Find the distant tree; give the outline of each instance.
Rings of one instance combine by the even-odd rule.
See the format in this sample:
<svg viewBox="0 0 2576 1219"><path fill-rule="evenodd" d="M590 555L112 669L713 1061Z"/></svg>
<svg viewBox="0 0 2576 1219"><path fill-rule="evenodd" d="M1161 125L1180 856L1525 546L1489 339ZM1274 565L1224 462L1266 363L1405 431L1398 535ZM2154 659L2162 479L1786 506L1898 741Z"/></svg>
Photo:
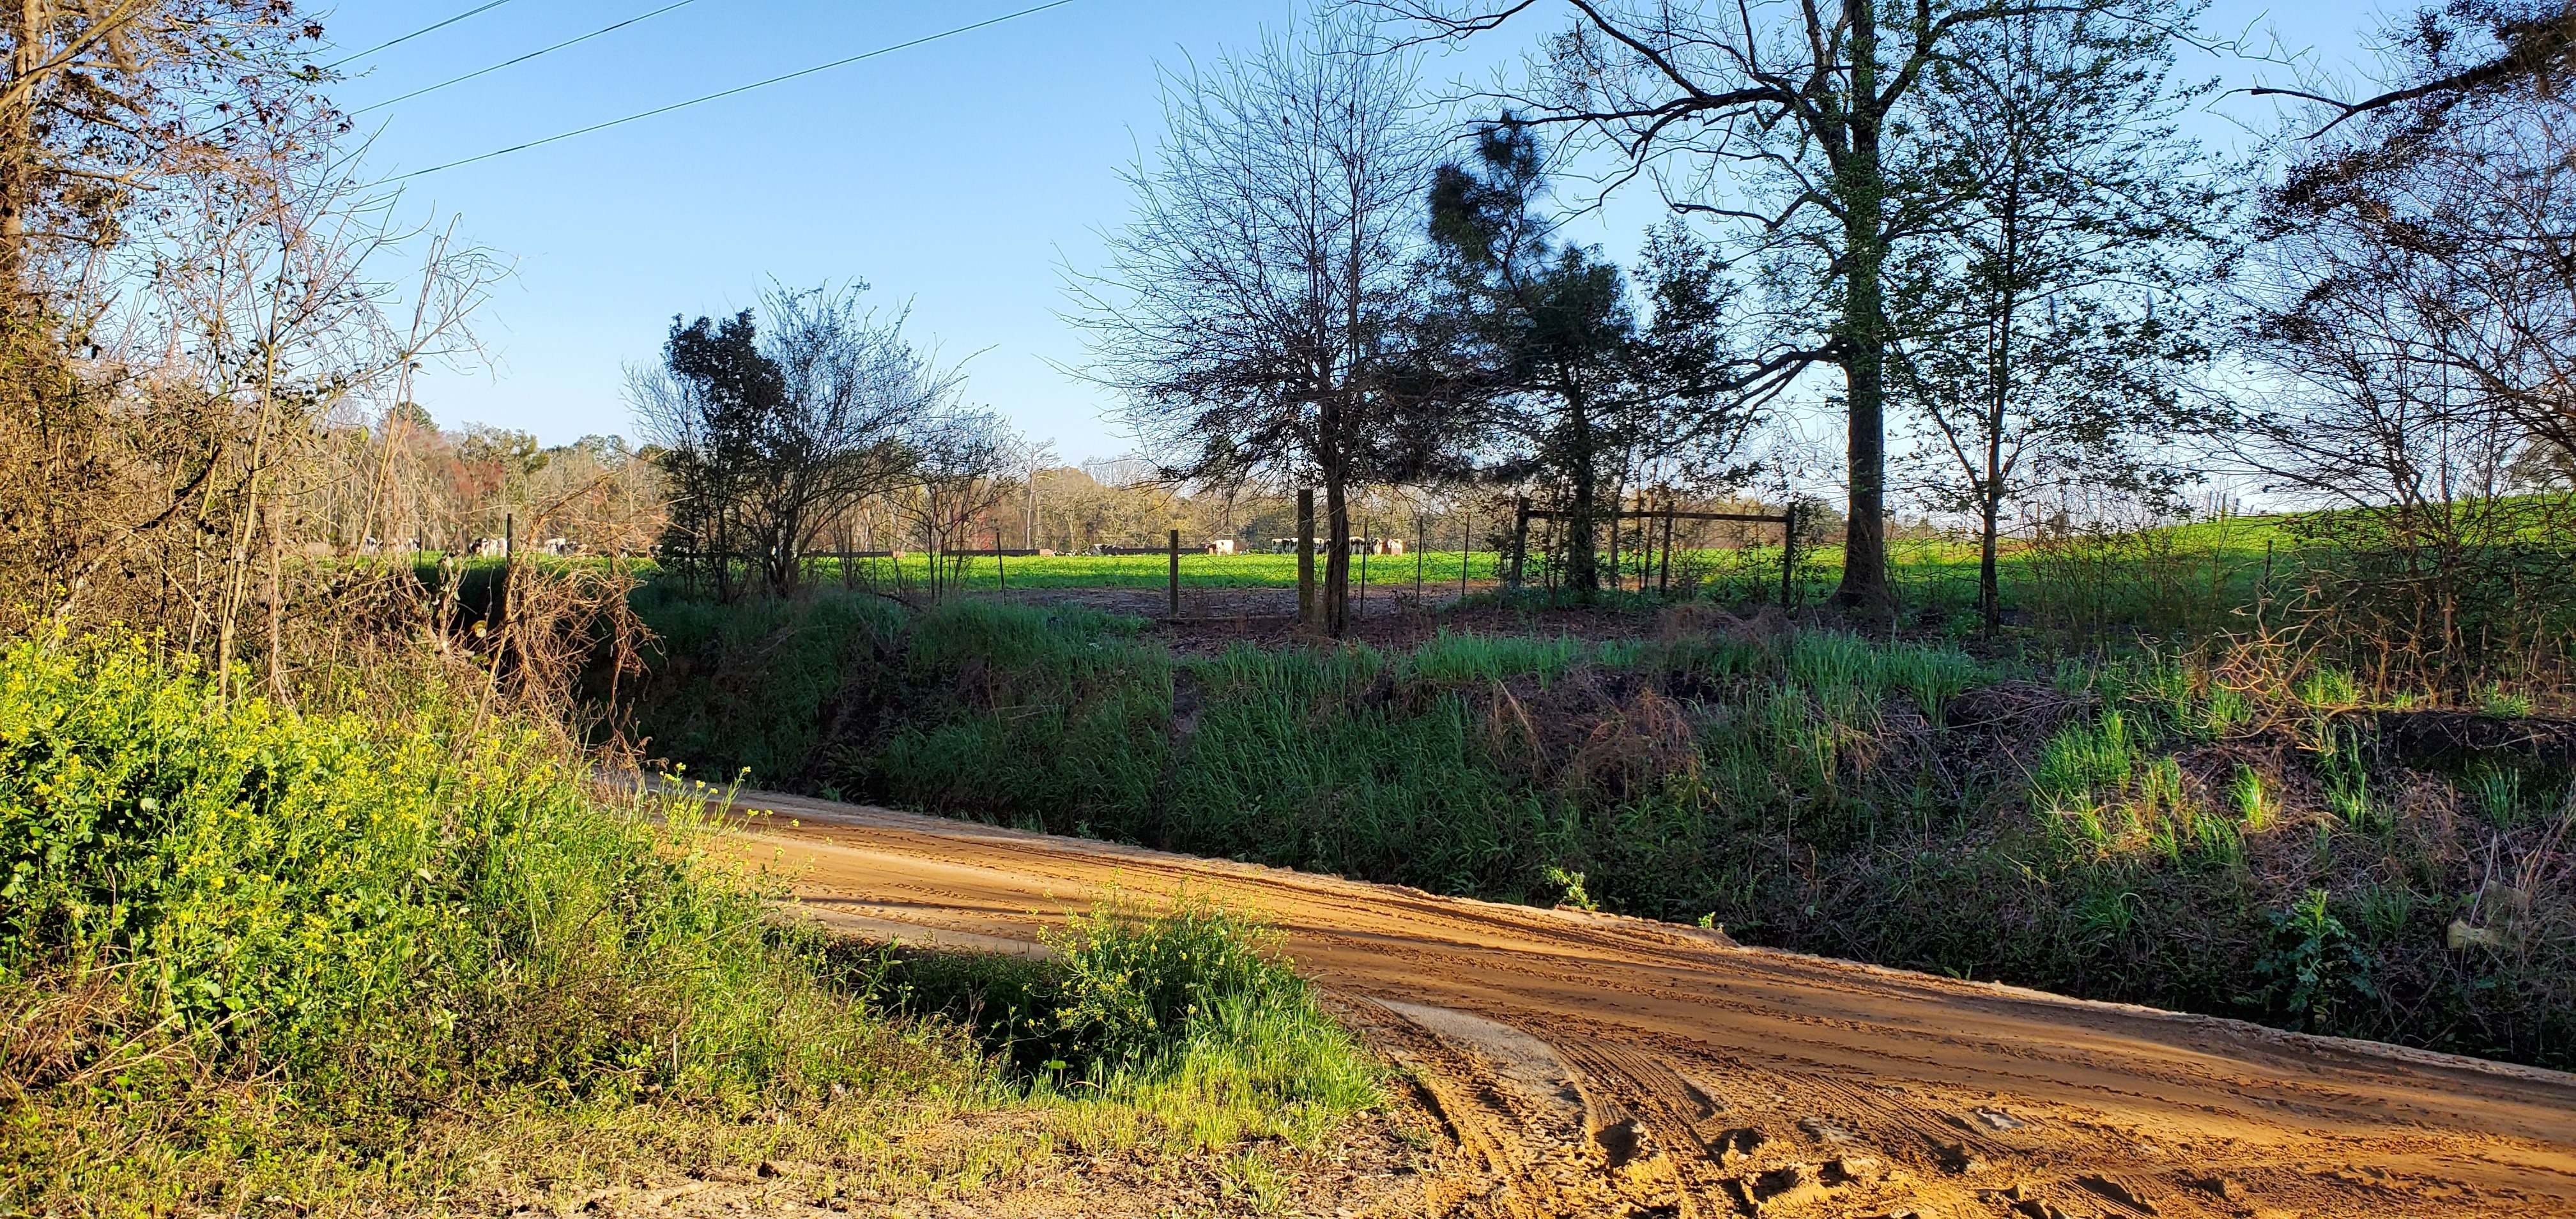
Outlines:
<svg viewBox="0 0 2576 1219"><path fill-rule="evenodd" d="M670 493L669 537L681 550L719 555L745 551L770 590L783 593L794 588L814 532L854 503L908 484L918 450L909 433L948 412L963 378L917 351L903 336L904 314L883 318L857 303L863 283L840 290L772 291L762 299L771 324L762 332L749 309L725 321L673 322L661 367L629 370L629 398L648 437L659 446ZM719 558L712 570L720 597L733 595L728 563Z"/></svg>
<svg viewBox="0 0 2576 1219"><path fill-rule="evenodd" d="M993 511L1019 494L1023 486L1017 474L1028 464L1027 443L996 413L969 409L950 409L919 419L905 440L911 473L902 492L892 500L898 513L914 528L927 553L931 595L937 597L960 582L978 528L1000 529L988 519Z"/></svg>
<svg viewBox="0 0 2576 1219"><path fill-rule="evenodd" d="M1294 35L1270 35L1252 54L1165 84L1165 136L1154 161L1125 175L1137 196L1137 214L1108 238L1111 266L1071 282L1075 321L1092 332L1091 375L1126 397L1126 419L1163 460L1171 480L1208 484L1315 479L1324 491L1325 564L1321 627L1338 636L1347 624L1352 494L1358 486L1416 476L1435 466L1447 433L1417 417L1441 401L1410 390L1419 379L1413 326L1424 300L1416 256L1422 238L1421 195L1436 152L1435 136L1418 120L1414 62L1403 55L1372 54L1360 23L1345 17L1317 20Z"/></svg>
<svg viewBox="0 0 2576 1219"><path fill-rule="evenodd" d="M1614 518L1622 488L1647 456L1666 461L1690 453L1694 465L1724 464L1749 425L1753 409L1732 393L1742 385L1726 346L1725 308L1733 287L1713 258L1684 231L1670 227L1650 235L1645 268L1655 317L1642 325L1620 268L1591 248L1551 241L1552 221L1538 211L1546 177L1540 145L1528 127L1506 118L1479 131L1472 161L1442 165L1429 194L1430 229L1445 290L1441 303L1472 356L1459 362L1461 389L1488 407L1481 415L1504 429L1515 449L1493 471L1506 478L1534 478L1557 492L1568 516L1562 560L1569 589L1587 598L1600 587L1599 535Z"/></svg>
<svg viewBox="0 0 2576 1219"><path fill-rule="evenodd" d="M2163 503L2189 476L2163 455L2170 440L2207 422L2181 378L2211 352L2209 282L2227 226L2226 195L2194 145L2176 135L2173 118L2194 94L2166 78L2172 55L2162 34L2087 12L2051 12L1982 24L1958 38L1955 55L1936 66L1915 110L1927 133L1945 142L1953 205L1951 226L1898 260L1891 387L1922 435L1917 457L1935 471L1923 495L1935 508L1970 514L1980 542L1980 607L1987 632L2000 628L1998 541L2005 508L2051 488L2081 487Z"/></svg>

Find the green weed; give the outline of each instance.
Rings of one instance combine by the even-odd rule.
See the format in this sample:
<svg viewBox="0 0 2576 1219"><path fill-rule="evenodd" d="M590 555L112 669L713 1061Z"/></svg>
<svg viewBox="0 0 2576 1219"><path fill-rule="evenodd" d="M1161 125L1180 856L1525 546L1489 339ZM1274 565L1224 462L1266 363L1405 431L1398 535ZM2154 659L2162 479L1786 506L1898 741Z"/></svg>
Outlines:
<svg viewBox="0 0 2576 1219"><path fill-rule="evenodd" d="M2231 787L2231 794L2241 826L2247 832L2261 832L2270 826L2278 811L2277 803L2269 791L2261 774L2250 766L2240 763L2234 769Z"/></svg>
<svg viewBox="0 0 2576 1219"><path fill-rule="evenodd" d="M1046 960L929 952L867 954L853 967L871 1000L901 1014L940 1016L962 1022L1016 1068L1027 1095L1041 1105L1074 1111L1073 1136L1084 1145L1196 1151L1227 1148L1249 1139L1274 1138L1314 1150L1350 1116L1382 1103L1378 1068L1276 951L1276 936L1256 919L1186 896L1162 906L1112 898L1044 937L1055 954Z"/></svg>
<svg viewBox="0 0 2576 1219"><path fill-rule="evenodd" d="M2499 683L2490 682L2479 687L2476 696L2479 713L2490 717L2505 718L2529 717L2534 711L2534 701L2529 694L2509 691Z"/></svg>
<svg viewBox="0 0 2576 1219"><path fill-rule="evenodd" d="M2329 894L2321 889L2312 889L2286 909L2268 912L2273 948L2255 963L2254 976L2267 984L2266 1001L2285 1018L2288 1027L2301 1030L2330 1024L2339 1009L2354 1001L2377 999L2373 976L2376 962L2329 910Z"/></svg>
<svg viewBox="0 0 2576 1219"><path fill-rule="evenodd" d="M2511 827L2521 822L2524 806L2523 775L2520 769L2481 760L2469 768L2464 778L2464 784L2474 806L2487 819L2498 826Z"/></svg>
<svg viewBox="0 0 2576 1219"><path fill-rule="evenodd" d="M2142 754L2129 732L2126 719L2120 711L2107 711L2091 723L2077 722L2064 727L2046 743L2029 782L2034 800L2044 807L2060 811L2097 813L2126 795Z"/></svg>

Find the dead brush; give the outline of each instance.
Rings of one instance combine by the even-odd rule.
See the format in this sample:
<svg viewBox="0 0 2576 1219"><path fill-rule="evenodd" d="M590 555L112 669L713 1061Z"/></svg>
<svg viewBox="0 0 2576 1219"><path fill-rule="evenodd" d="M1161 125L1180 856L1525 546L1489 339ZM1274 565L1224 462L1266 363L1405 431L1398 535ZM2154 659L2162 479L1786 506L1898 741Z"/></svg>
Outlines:
<svg viewBox="0 0 2576 1219"><path fill-rule="evenodd" d="M1514 690L1511 682L1491 682L1482 718L1482 736L1491 756L1539 786L1552 787L1570 794L1625 800L1645 794L1675 776L1698 776L1702 762L1697 729L1682 704L1646 685L1624 695L1587 670L1543 687Z"/></svg>
<svg viewBox="0 0 2576 1219"><path fill-rule="evenodd" d="M1766 643L1792 632L1796 628L1778 606L1769 604L1758 605L1742 616L1731 613L1710 602L1693 600L1665 607L1656 614L1653 638L1668 644L1720 636L1742 639L1749 642Z"/></svg>
<svg viewBox="0 0 2576 1219"><path fill-rule="evenodd" d="M137 1013L119 970L108 968L39 968L30 977L0 988L0 1097L14 1104L33 1092L82 1082L105 1066L112 1070L130 1061L132 1054L118 1052L137 1041L130 1026Z"/></svg>
<svg viewBox="0 0 2576 1219"><path fill-rule="evenodd" d="M1568 789L1623 800L1635 798L1676 777L1698 778L1702 762L1695 729L1679 704L1651 689L1642 689L1626 704L1601 715L1568 757L1559 779Z"/></svg>

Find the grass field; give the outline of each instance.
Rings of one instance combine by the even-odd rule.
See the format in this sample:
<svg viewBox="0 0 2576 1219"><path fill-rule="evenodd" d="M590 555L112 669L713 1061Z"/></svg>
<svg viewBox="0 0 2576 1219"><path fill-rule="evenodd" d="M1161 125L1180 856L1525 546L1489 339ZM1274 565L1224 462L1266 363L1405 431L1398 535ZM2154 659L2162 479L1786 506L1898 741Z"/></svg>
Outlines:
<svg viewBox="0 0 2576 1219"><path fill-rule="evenodd" d="M2079 588L2110 597L2134 596L2131 586L2146 580L2193 589L2206 601L2237 604L2250 600L2284 518L2236 517L2110 537L2095 543L2043 547L2007 541L1999 563L2008 601L2067 608L2085 599ZM968 556L941 574L943 584L968 590L1157 589L1168 587L1172 572L1167 555L1067 555L1022 557ZM1668 557L1656 550L1650 571L1634 550L1620 555L1620 584L1633 590L1641 581L1725 600L1776 599L1781 549L1772 545L1739 549L1679 549ZM1975 544L1950 538L1898 538L1890 546L1891 577L1903 607L1918 612L1951 612L1974 604L1979 556ZM1509 555L1498 551L1431 550L1405 555L1354 556L1352 581L1403 593L1421 586L1427 595L1492 584L1509 575ZM1297 577L1296 555L1271 553L1220 555L1183 551L1178 576L1184 589L1294 588ZM930 577L928 556L913 553L902 558L856 558L847 566L828 556L808 561L807 579L820 586L847 584L883 591L925 588ZM1841 547L1829 542L1800 548L1793 597L1804 604L1821 601L1841 579ZM1546 588L1548 575L1534 558L1524 571L1530 587Z"/></svg>

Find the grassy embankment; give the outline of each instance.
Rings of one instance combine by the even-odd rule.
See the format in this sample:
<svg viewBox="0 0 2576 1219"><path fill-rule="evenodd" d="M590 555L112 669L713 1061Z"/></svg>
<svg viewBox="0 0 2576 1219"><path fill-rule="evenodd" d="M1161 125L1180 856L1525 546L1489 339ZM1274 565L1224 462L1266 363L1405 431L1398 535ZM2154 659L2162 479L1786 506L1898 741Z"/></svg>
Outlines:
<svg viewBox="0 0 2576 1219"><path fill-rule="evenodd" d="M711 853L693 804L602 799L582 762L539 725L490 719L426 684L392 711L380 700L363 720L218 699L206 678L139 641L18 641L0 653L0 1132L0 1212L72 1214L487 1210L732 1164L803 1164L812 1198L970 1193L1069 1154L1172 1154L1243 1144L1312 1148L1377 1096L1372 1067L1247 920L1220 911L1113 909L1075 921L1054 963L872 953L765 921L762 882ZM966 1140L918 1138L948 1122L1020 1112Z"/></svg>
<svg viewBox="0 0 2576 1219"><path fill-rule="evenodd" d="M1827 629L1674 629L1630 642L1446 635L1413 651L1233 649L1205 659L1176 657L1133 622L1077 610L953 603L919 617L876 599L828 597L723 610L649 590L639 602L670 652L641 718L661 754L761 781L1001 822L1495 898L1576 904L1724 925L1741 939L1902 966L2553 1065L2576 1065L2576 912L2567 901L2569 779L2562 769L2490 758L2461 765L2404 758L2373 746L2370 711L2336 670L2248 652L2139 653L2117 661L1980 659L1948 643L1876 643ZM2450 944L2455 919L2475 943Z"/></svg>

